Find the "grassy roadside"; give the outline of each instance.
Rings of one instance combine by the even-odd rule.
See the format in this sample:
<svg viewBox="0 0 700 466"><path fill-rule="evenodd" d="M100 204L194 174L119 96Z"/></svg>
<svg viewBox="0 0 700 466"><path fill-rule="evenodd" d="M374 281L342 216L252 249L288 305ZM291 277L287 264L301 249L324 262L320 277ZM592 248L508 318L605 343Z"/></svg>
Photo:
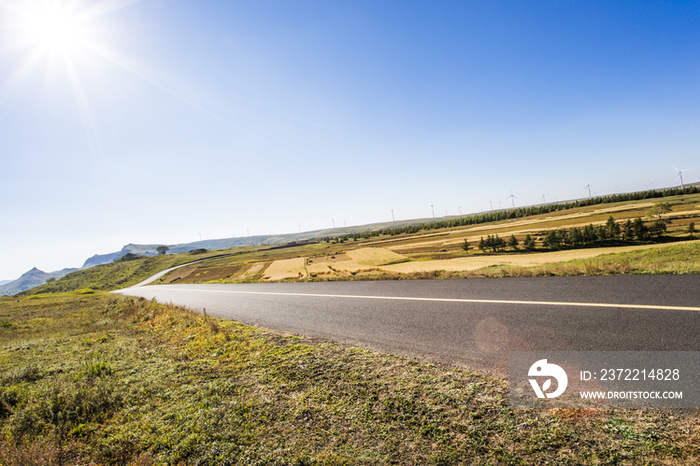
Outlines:
<svg viewBox="0 0 700 466"><path fill-rule="evenodd" d="M181 308L100 293L88 293L0 300L0 465L99 464L256 464L260 465L349 464L696 464L700 458L700 425L697 411L655 411L511 410L507 405L505 381L449 367L421 364L408 360L289 336L202 316Z"/></svg>

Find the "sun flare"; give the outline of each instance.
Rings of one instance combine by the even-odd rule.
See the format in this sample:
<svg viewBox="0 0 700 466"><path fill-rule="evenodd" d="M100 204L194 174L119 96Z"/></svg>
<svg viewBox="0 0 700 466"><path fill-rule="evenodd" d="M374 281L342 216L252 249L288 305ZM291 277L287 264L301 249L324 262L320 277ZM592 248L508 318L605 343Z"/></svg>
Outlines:
<svg viewBox="0 0 700 466"><path fill-rule="evenodd" d="M23 29L29 41L34 45L46 51L67 53L86 45L88 38L87 27L79 14L67 6L59 3L52 3L41 5L27 12L26 19Z"/></svg>

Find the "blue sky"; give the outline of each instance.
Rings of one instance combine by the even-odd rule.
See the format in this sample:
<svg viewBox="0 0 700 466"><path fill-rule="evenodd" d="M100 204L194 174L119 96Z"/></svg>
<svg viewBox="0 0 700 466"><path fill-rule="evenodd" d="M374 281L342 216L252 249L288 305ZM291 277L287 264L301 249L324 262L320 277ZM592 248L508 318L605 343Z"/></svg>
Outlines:
<svg viewBox="0 0 700 466"><path fill-rule="evenodd" d="M597 195L677 185L676 165L688 183L700 180L700 6L699 2L515 1L472 2L382 1L250 1L110 0L104 1L0 0L0 255L0 279L12 279L34 266L46 271L79 266L92 254L116 251L127 243L176 243L223 237L313 230L342 224L355 225L390 220L393 208L397 219L429 217L434 204L436 215L470 213L508 205L511 189L519 205L583 197L587 183ZM80 19L78 40L41 35L26 26L44 11L62 11L68 21Z"/></svg>

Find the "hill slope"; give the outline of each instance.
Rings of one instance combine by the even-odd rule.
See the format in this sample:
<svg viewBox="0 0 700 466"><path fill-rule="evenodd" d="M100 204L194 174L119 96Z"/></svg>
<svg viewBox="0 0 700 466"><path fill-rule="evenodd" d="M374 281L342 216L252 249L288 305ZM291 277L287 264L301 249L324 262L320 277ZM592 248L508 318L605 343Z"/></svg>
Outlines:
<svg viewBox="0 0 700 466"><path fill-rule="evenodd" d="M79 269L65 269L49 273L43 272L35 267L25 273L18 279L0 286L0 296L13 295L17 293L25 291L44 284L51 278L59 279L72 272L73 272Z"/></svg>

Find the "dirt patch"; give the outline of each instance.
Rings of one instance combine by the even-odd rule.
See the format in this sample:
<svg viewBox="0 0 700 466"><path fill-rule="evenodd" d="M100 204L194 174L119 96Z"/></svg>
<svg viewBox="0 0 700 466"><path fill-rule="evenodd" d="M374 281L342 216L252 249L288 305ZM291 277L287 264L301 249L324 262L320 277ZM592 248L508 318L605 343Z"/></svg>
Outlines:
<svg viewBox="0 0 700 466"><path fill-rule="evenodd" d="M306 266L308 272L310 276L314 277L318 275L333 275L335 272L331 268L331 263L326 263L319 262L317 263L311 263Z"/></svg>
<svg viewBox="0 0 700 466"><path fill-rule="evenodd" d="M165 284L181 284L200 283L208 281L223 280L234 280L236 276L249 267L246 265L236 265L232 266L212 267L187 267L173 271L162 283Z"/></svg>
<svg viewBox="0 0 700 466"><path fill-rule="evenodd" d="M337 254L329 254L321 256L315 256L307 258L307 266L310 265L322 263L325 264L332 264L345 261L350 260L347 254L343 253Z"/></svg>
<svg viewBox="0 0 700 466"><path fill-rule="evenodd" d="M170 273L163 279L162 284L169 284L178 282L179 283L183 283L182 280L192 273L197 267L185 267L183 268L177 269Z"/></svg>

